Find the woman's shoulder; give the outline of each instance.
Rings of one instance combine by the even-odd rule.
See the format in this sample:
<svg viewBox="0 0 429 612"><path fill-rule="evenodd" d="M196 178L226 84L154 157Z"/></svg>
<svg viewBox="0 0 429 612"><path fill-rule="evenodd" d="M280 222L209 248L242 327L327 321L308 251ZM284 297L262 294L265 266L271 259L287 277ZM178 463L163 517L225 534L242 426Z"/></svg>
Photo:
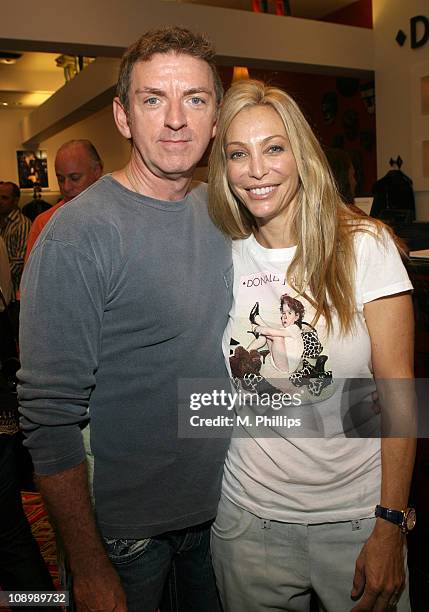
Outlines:
<svg viewBox="0 0 429 612"><path fill-rule="evenodd" d="M380 221L369 217L363 217L358 219L354 218L347 220L347 225L353 237L353 241L355 254L363 250L368 251L393 248L397 249L400 248L399 240L395 236L394 232L386 225Z"/></svg>

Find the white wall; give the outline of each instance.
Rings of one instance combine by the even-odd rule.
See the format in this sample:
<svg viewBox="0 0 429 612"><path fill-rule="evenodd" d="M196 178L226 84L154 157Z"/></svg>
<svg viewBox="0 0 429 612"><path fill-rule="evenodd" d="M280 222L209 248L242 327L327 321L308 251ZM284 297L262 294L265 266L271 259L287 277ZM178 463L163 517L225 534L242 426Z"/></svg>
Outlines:
<svg viewBox="0 0 429 612"><path fill-rule="evenodd" d="M58 189L57 181L55 177L54 162L56 152L63 143L69 140L79 138L87 138L94 144L98 151L104 162L104 171L109 172L122 167L128 159L129 153L129 142L119 134L114 123L111 107L109 106L88 118L44 141L40 143L40 148L48 151L48 171L52 188Z"/></svg>
<svg viewBox="0 0 429 612"><path fill-rule="evenodd" d="M22 145L22 141L20 125L21 120L28 114L29 110L11 109L0 108L0 124L1 144L0 167L0 180L7 181L11 181L19 184L17 165L16 151L27 148ZM21 193L20 205L22 206L32 199L33 190L22 190ZM42 196L51 203L57 202L57 193L51 194L47 192L47 197ZM49 180L57 187L55 176L50 168L49 175Z"/></svg>
<svg viewBox="0 0 429 612"><path fill-rule="evenodd" d="M29 110L9 109L0 107L0 124L1 144L0 167L0 180L18 182L16 151L22 149L20 122Z"/></svg>
<svg viewBox="0 0 429 612"><path fill-rule="evenodd" d="M429 16L429 4L427 0L373 0L374 38L374 63L376 79L377 147L378 175L383 176L389 169L389 159L400 155L404 161L402 170L413 179L416 197L417 219L423 221L429 221L429 181L422 180L421 145L419 141L424 137L423 129L427 130L428 122L420 118L420 105L416 98L418 89L416 80L425 66L429 69L429 41L425 46L412 50L410 44L410 18L417 15ZM402 48L396 43L395 38L399 28L407 34L407 40Z"/></svg>

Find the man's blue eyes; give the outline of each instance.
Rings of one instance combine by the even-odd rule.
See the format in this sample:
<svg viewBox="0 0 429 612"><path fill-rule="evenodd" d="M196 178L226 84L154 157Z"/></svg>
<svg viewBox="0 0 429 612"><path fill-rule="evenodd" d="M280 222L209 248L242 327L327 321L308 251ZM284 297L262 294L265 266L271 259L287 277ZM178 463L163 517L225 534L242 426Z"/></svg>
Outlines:
<svg viewBox="0 0 429 612"><path fill-rule="evenodd" d="M147 98L144 102L145 104L150 106L154 106L160 103L160 99L155 97ZM197 97L192 97L191 99L190 97L190 102L195 106L206 104L206 102L203 98Z"/></svg>

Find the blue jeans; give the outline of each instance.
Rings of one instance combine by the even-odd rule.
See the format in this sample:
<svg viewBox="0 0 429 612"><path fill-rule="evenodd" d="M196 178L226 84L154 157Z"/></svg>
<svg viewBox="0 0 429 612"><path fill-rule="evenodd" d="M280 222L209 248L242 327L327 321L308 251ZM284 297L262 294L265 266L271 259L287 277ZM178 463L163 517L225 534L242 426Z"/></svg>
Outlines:
<svg viewBox="0 0 429 612"><path fill-rule="evenodd" d="M129 612L156 612L159 606L162 612L221 612L212 566L210 552L210 523L205 524L167 533L141 540L105 539L107 552L119 575L126 594Z"/></svg>

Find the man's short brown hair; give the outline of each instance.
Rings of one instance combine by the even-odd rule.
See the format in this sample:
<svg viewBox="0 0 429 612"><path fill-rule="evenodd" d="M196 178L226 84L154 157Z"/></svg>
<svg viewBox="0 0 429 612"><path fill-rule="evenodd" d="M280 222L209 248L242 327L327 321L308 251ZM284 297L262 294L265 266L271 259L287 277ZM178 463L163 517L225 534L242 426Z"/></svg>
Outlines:
<svg viewBox="0 0 429 612"><path fill-rule="evenodd" d="M126 112L129 112L129 92L132 69L137 62L150 60L152 56L158 53L162 54L172 52L189 55L204 61L209 65L213 76L216 99L217 105L221 102L223 95L223 87L214 62L215 52L213 45L204 35L194 33L184 27L171 26L155 30L148 31L126 51L122 59L119 74L116 93Z"/></svg>
<svg viewBox="0 0 429 612"><path fill-rule="evenodd" d="M10 186L11 188L11 196L17 201L19 201L21 193L19 188L18 185L11 181L0 181L0 184Z"/></svg>

